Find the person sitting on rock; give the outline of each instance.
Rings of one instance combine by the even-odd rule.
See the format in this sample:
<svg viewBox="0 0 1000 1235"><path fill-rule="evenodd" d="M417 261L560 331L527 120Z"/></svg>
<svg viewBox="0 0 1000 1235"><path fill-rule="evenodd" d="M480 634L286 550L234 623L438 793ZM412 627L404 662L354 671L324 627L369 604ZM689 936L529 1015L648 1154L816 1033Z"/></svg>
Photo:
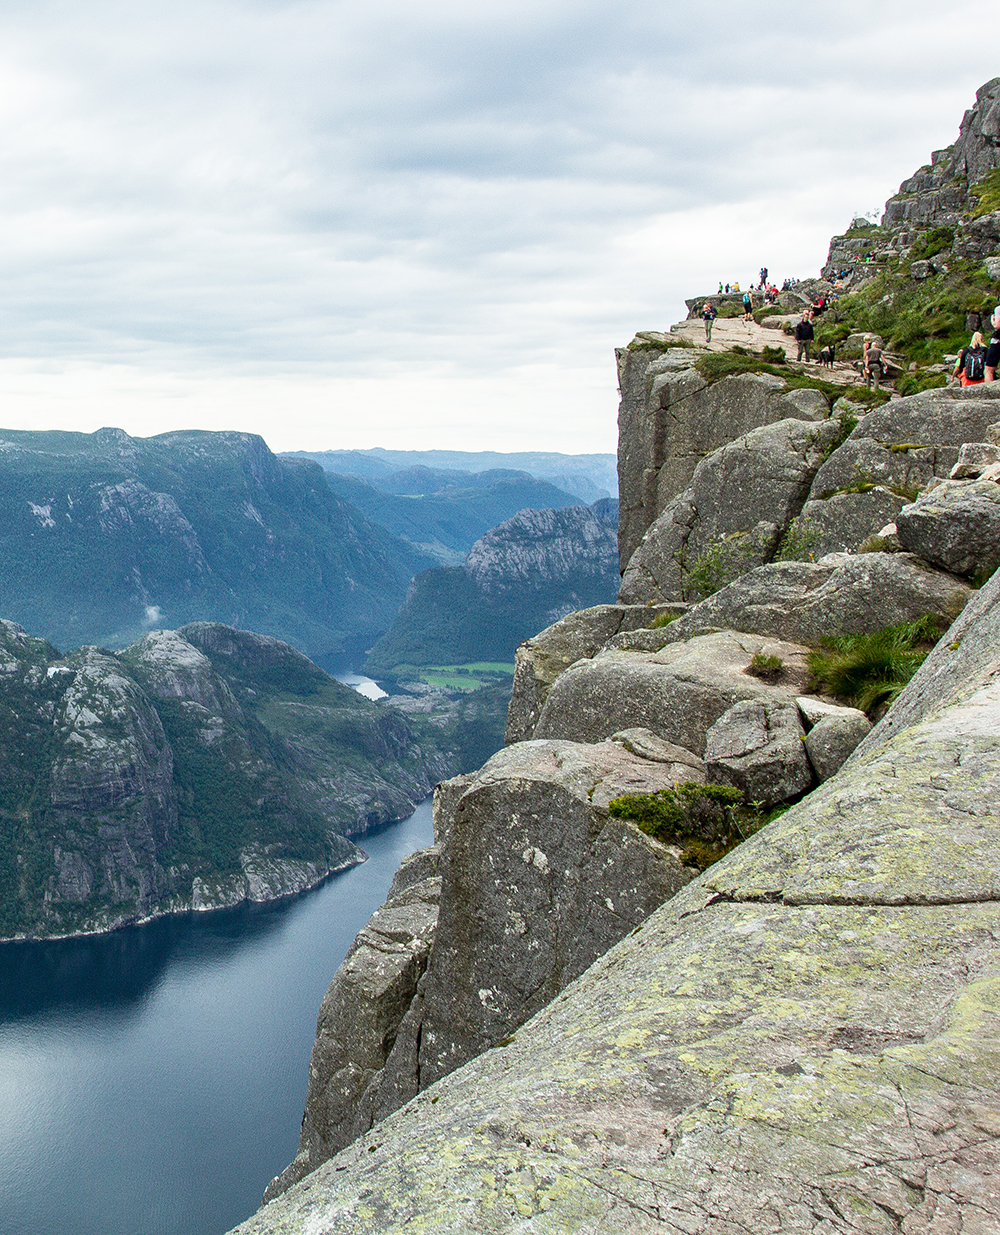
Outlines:
<svg viewBox="0 0 1000 1235"><path fill-rule="evenodd" d="M705 302L701 315L705 325L706 343L711 343L712 327L717 314L715 308L710 302Z"/></svg>
<svg viewBox="0 0 1000 1235"><path fill-rule="evenodd" d="M985 362L986 350L984 336L979 330L972 335L969 345L961 349L951 377L961 376L961 383L963 387L973 385L983 384L985 380Z"/></svg>
<svg viewBox="0 0 1000 1235"><path fill-rule="evenodd" d="M815 336L813 327L808 309L795 327L795 337L798 347L797 361L801 362L804 354L807 363L810 359L810 349L811 343Z"/></svg>

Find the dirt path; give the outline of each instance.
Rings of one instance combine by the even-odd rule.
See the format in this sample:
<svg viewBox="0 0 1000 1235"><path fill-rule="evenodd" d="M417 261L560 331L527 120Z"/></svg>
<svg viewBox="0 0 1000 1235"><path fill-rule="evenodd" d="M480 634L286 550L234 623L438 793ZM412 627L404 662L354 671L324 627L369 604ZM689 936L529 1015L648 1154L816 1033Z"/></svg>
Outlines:
<svg viewBox="0 0 1000 1235"><path fill-rule="evenodd" d="M757 352L766 346L783 348L790 366L799 371L832 383L846 386L861 385L860 375L851 362L835 362L832 370L815 362L798 364L795 360L797 345L795 339L779 330L765 328L755 322L744 322L742 318L717 318L714 324L711 343L707 345L709 351L718 352L730 350L735 343ZM706 347L703 321L698 318L686 320L671 328L671 333L689 339L700 347Z"/></svg>

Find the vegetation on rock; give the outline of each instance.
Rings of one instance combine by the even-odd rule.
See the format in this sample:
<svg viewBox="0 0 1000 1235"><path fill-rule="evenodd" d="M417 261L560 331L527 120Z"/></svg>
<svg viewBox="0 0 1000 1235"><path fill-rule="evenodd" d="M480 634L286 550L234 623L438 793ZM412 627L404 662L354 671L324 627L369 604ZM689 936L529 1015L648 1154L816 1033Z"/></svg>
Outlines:
<svg viewBox="0 0 1000 1235"><path fill-rule="evenodd" d="M0 936L41 936L104 929L178 909L229 904L299 891L360 856L346 836L409 813L439 776L456 770L455 755L440 731L414 732L403 716L341 685L285 643L215 624L197 623L178 632L152 632L117 656L88 647L63 658L53 647L6 622L0 624L0 757L8 771L0 788Z"/></svg>
<svg viewBox="0 0 1000 1235"><path fill-rule="evenodd" d="M813 679L810 688L832 695L865 712L873 719L882 714L913 676L942 634L946 624L937 615L927 615L916 620L887 627L874 633L826 638L810 655L808 663Z"/></svg>
<svg viewBox="0 0 1000 1235"><path fill-rule="evenodd" d="M612 800L607 809L614 816L631 820L644 832L663 843L680 845L684 863L705 869L770 821L771 816L763 817L754 808L745 806L743 794L732 786L686 782L673 787L652 793L626 794Z"/></svg>

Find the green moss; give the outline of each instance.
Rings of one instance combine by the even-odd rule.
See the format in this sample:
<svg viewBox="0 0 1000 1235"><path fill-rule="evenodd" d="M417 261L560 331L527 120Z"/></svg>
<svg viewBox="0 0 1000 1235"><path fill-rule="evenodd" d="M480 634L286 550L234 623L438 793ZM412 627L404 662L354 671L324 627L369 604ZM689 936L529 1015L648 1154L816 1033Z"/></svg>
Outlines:
<svg viewBox="0 0 1000 1235"><path fill-rule="evenodd" d="M703 785L687 782L652 794L627 794L611 801L608 809L613 816L632 820L642 831L663 843L680 845L684 863L705 869L784 811L785 806L762 814L754 805L746 806L740 791L730 786L715 784Z"/></svg>
<svg viewBox="0 0 1000 1235"><path fill-rule="evenodd" d="M685 576L685 592L689 598L704 598L712 595L770 556L773 544L750 531L740 531L731 534L713 544L688 565L682 558L680 564Z"/></svg>
<svg viewBox="0 0 1000 1235"><path fill-rule="evenodd" d="M925 375L918 373L908 373L894 380L894 385L899 394L906 396L930 389L944 388L947 384L947 376L943 374L931 374Z"/></svg>
<svg viewBox="0 0 1000 1235"><path fill-rule="evenodd" d="M784 533L775 556L775 561L805 561L814 559L813 550L819 539L818 529L809 526L807 522L796 521Z"/></svg>
<svg viewBox="0 0 1000 1235"><path fill-rule="evenodd" d="M930 258L945 250L950 249L954 241L955 231L953 227L935 227L923 235L911 249L909 256L910 262Z"/></svg>
<svg viewBox="0 0 1000 1235"><path fill-rule="evenodd" d="M676 621L682 615L678 614L659 614L649 625L649 629L657 629L662 628Z"/></svg>
<svg viewBox="0 0 1000 1235"><path fill-rule="evenodd" d="M750 373L766 373L784 378L786 374L779 371L776 366L766 361L761 357L751 354L739 347L725 352L709 353L701 356L694 366L708 382L714 382L727 377Z"/></svg>
<svg viewBox="0 0 1000 1235"><path fill-rule="evenodd" d="M655 339L644 333L640 333L628 344L626 350L634 352L646 350L664 352L676 348L691 348L695 346L693 342L685 338L677 337L668 337L660 339Z"/></svg>
<svg viewBox="0 0 1000 1235"><path fill-rule="evenodd" d="M757 652L755 652L746 671L752 675L766 681L777 681L782 675L784 668L784 661L779 656Z"/></svg>
<svg viewBox="0 0 1000 1235"><path fill-rule="evenodd" d="M949 258L949 271L925 280L912 280L907 265L882 268L856 292L842 297L825 312L822 326L817 329L817 339L825 342L836 333L877 333L884 339L888 350L910 362L940 362L945 354L956 352L967 343L966 313L988 313L994 302L993 286L984 269L965 260ZM859 393L852 390L851 397L856 398Z"/></svg>

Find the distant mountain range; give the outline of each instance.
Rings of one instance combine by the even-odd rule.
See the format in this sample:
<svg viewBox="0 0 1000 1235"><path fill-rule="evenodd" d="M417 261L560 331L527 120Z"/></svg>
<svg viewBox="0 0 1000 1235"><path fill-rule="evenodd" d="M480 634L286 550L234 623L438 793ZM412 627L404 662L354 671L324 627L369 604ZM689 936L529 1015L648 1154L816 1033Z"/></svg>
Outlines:
<svg viewBox="0 0 1000 1235"><path fill-rule="evenodd" d="M419 451L401 451L373 448L365 450L339 450L294 453L319 463L326 470L378 482L396 472L418 468L452 471L467 474L500 469L526 472L536 479L545 481L587 504L604 497L618 497L617 457L614 453L570 455L553 452L470 452L439 450Z"/></svg>
<svg viewBox="0 0 1000 1235"><path fill-rule="evenodd" d="M579 498L523 471L498 469L475 473L419 467L389 473L368 481L352 476L327 471L327 481L334 492L362 512L366 518L404 540L414 551L447 566L460 565L475 541L487 531L524 509L554 509L579 505Z"/></svg>
<svg viewBox="0 0 1000 1235"><path fill-rule="evenodd" d="M413 574L434 563L333 493L322 470L308 459L275 457L260 437L244 433L178 432L138 440L115 428L90 433L0 431L0 614L62 647L94 644L120 648L151 628L211 619L283 638L313 657L332 658L352 646L367 647L398 610Z"/></svg>

